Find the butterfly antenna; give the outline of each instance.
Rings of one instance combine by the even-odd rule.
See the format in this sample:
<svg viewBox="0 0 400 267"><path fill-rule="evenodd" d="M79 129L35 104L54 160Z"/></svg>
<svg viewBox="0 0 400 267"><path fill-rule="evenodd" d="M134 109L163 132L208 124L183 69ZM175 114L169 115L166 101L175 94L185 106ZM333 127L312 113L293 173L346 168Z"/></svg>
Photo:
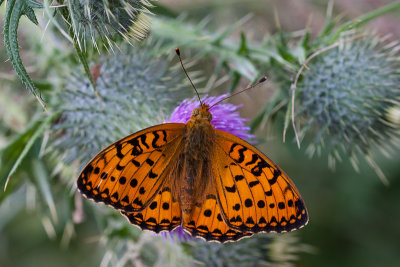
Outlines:
<svg viewBox="0 0 400 267"><path fill-rule="evenodd" d="M265 77L262 77L259 81L252 85L235 93L228 96L219 101L211 106L210 108L220 103L225 100L234 96L243 92L251 89L264 82L268 80L267 76L263 76Z"/></svg>
<svg viewBox="0 0 400 267"><path fill-rule="evenodd" d="M176 54L178 55L180 62L181 66L190 82L194 89L198 97L200 104L202 104L202 102L198 92L195 86L189 76L184 66L180 55L180 51L179 48L175 48Z"/></svg>

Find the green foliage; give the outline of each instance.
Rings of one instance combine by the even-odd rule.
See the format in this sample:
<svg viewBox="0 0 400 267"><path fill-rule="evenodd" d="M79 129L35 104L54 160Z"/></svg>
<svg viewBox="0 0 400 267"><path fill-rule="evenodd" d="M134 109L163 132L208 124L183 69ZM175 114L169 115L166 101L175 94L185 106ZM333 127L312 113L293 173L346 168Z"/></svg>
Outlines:
<svg viewBox="0 0 400 267"><path fill-rule="evenodd" d="M32 80L28 74L23 64L19 53L19 49L17 33L21 16L26 15L34 24L38 24L33 8L40 6L37 2L29 0L10 0L7 4L6 16L5 17L3 32L4 40L6 47L8 55L13 66L21 80L25 85L31 92L39 101L43 105L44 105Z"/></svg>
<svg viewBox="0 0 400 267"><path fill-rule="evenodd" d="M215 71L215 75L220 75L223 69L237 73L246 78L252 81L254 81L258 79L260 75L258 70L254 64L244 53L238 53L245 44L245 39L239 47L236 43L232 43L227 37L236 29L248 20L250 16L247 16L219 33L211 33L205 29L206 24L192 25L185 22L180 19L154 18L152 28L152 34L157 37L169 41L169 45L165 45L171 49L177 46L182 46L196 50L203 56L207 56L216 55L218 60L217 66ZM176 34L178 32L181 34Z"/></svg>
<svg viewBox="0 0 400 267"><path fill-rule="evenodd" d="M5 147L0 150L0 183L3 188L4 186L4 191L6 191L7 186L12 176L25 158L31 150L37 140L57 116L58 114L56 113L51 116L46 117L41 116L33 122L29 128L18 136L9 145ZM7 194L3 193L0 199L4 199ZM13 182L12 184L21 184L21 180L17 182ZM9 193L10 189L6 192ZM32 164L33 167L36 164ZM36 160L34 159L28 159L31 160Z"/></svg>

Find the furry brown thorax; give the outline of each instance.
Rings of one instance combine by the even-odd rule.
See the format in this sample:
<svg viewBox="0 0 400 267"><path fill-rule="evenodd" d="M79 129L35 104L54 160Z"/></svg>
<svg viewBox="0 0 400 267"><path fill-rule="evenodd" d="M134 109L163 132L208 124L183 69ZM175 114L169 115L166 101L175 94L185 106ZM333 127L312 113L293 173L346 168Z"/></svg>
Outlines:
<svg viewBox="0 0 400 267"><path fill-rule="evenodd" d="M209 153L210 142L212 142L213 138L213 128L211 124L212 115L209 111L209 106L206 104L202 104L200 108L197 108L192 111L190 120L186 124L184 137L186 142L185 141L185 146L184 153L186 157L191 157L195 160L207 159L210 154Z"/></svg>

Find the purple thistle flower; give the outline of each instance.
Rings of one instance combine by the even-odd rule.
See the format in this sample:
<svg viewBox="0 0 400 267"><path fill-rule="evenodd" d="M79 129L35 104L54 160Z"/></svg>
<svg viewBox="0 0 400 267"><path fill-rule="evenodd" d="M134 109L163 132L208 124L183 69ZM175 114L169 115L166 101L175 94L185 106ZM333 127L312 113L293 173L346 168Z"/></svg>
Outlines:
<svg viewBox="0 0 400 267"><path fill-rule="evenodd" d="M182 240L186 242L192 239L192 237L189 233L185 232L182 226L178 226L173 230L169 232L168 231L164 231L159 234L159 235L163 237L164 240L170 238L171 242L173 242L175 237L177 237L180 244L182 241Z"/></svg>
<svg viewBox="0 0 400 267"><path fill-rule="evenodd" d="M212 119L211 123L215 128L232 134L243 139L253 139L255 136L249 133L250 127L246 126L245 123L248 119L241 118L239 112L236 110L242 105L235 105L228 103L224 104L219 104L209 109L212 115ZM169 117L163 122L170 122L185 123L190 119L192 110L199 107L200 103L195 96L191 99L185 99L179 106L175 108L170 117ZM179 226L170 232L161 232L160 234L164 239L168 239L169 236L172 242L176 236L180 243L182 240L187 241L193 238L191 235L185 232L181 226ZM216 97L210 96L204 96L201 101L211 106L228 96L228 94L224 94Z"/></svg>
<svg viewBox="0 0 400 267"><path fill-rule="evenodd" d="M242 139L251 139L256 136L249 134L250 127L245 125L247 119L241 118L239 112L236 110L242 106L241 104L236 106L227 102L226 104L219 104L209 109L212 115L212 119L211 123L216 129L224 131L232 134ZM196 97L191 98L193 99L186 99L177 107L174 110L169 118L167 118L165 122L171 122L186 123L190 119L191 113L194 108L198 108L200 104ZM211 106L228 96L228 94L224 94L217 97L211 96L204 96L201 101Z"/></svg>

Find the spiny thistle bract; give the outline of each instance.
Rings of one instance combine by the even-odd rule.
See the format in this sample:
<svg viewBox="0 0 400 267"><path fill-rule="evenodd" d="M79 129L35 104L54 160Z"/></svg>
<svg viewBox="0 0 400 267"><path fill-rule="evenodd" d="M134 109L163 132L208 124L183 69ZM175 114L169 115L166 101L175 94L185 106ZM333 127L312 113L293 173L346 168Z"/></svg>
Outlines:
<svg viewBox="0 0 400 267"><path fill-rule="evenodd" d="M336 159L340 161L340 150L350 156L350 160L357 171L357 153L365 156L369 164L375 168L379 176L383 178L379 170L372 160L370 153L372 147L377 147L384 151L398 135L395 124L387 119L387 111L399 104L400 96L400 58L397 53L400 48L396 43L386 44L385 40L370 36L348 42L319 55L308 65L309 69L304 74L304 79L298 89L299 97L297 116L303 124L301 136L312 128L315 135L315 141L309 146L308 152L312 155L316 150L319 154L324 146L329 151L329 164L333 167Z"/></svg>
<svg viewBox="0 0 400 267"><path fill-rule="evenodd" d="M228 267L245 266L249 267L256 266L294 266L294 262L298 260L298 254L301 252L310 252L311 248L308 245L301 243L297 235L293 233L280 235L259 234L250 238L246 238L236 242L224 244L200 242L201 241L192 241L188 243L190 251L196 263L195 266L224 266Z"/></svg>
<svg viewBox="0 0 400 267"><path fill-rule="evenodd" d="M157 45L146 42L136 48L126 45L119 51L99 60L99 64L92 68L99 67L96 87L102 101L99 102L87 77L80 71L76 71L66 79L65 88L59 95L57 103L53 104L55 109L62 111L62 116L54 128L59 131L53 146L65 154L64 162L68 164L77 159L81 159L81 163L85 163L107 145L134 132L153 125L162 123L164 114L169 114L179 101L188 96L193 95L193 91L188 86L188 82L176 58L168 58L166 53L160 53Z"/></svg>
<svg viewBox="0 0 400 267"><path fill-rule="evenodd" d="M90 40L96 47L98 38L110 48L114 44L116 35L120 35L128 42L133 39L144 39L147 35L150 20L146 13L150 13L147 8L152 6L147 0L67 0L72 2L67 5L73 29L75 36L79 41L84 40L85 44Z"/></svg>

